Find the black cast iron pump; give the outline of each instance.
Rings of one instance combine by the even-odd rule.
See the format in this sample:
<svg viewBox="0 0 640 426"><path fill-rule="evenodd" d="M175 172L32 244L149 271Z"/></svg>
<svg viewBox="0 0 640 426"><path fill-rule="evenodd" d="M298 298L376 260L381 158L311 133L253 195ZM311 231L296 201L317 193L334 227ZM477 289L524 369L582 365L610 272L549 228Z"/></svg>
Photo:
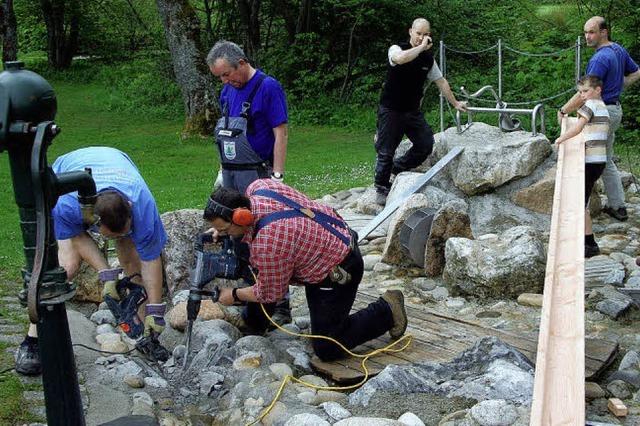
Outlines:
<svg viewBox="0 0 640 426"><path fill-rule="evenodd" d="M58 265L57 244L52 230L51 210L59 196L67 192L78 191L80 203L83 207L83 217L91 217L96 195L95 185L89 170L55 175L47 163L46 150L60 130L53 121L57 107L56 96L50 84L38 74L24 69L23 62L8 62L0 76L0 152L8 151L15 198L18 207L26 261L22 274L26 291L21 292L21 300L27 304L30 320L37 324L47 418L48 425L81 425L85 424L65 306L64 302L74 295L75 287L67 281L66 272Z"/></svg>

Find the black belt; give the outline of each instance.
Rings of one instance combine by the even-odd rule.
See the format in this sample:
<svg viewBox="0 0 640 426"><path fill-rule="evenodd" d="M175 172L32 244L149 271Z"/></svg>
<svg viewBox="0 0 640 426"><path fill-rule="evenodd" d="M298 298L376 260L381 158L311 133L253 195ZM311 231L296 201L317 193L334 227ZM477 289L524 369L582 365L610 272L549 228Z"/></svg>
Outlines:
<svg viewBox="0 0 640 426"><path fill-rule="evenodd" d="M224 164L224 162L221 166L223 170L268 170L268 163L261 163L239 164Z"/></svg>
<svg viewBox="0 0 640 426"><path fill-rule="evenodd" d="M605 105L620 105L620 102L617 100L613 101L609 101L605 102Z"/></svg>

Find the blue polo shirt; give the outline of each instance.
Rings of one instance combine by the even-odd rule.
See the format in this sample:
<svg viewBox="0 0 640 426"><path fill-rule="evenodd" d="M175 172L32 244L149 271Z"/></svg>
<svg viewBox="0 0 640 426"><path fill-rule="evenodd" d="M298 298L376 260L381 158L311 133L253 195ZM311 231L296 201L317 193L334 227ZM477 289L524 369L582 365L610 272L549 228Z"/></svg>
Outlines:
<svg viewBox="0 0 640 426"><path fill-rule="evenodd" d="M616 43L611 43L610 45L599 47L588 63L586 70L586 75L597 75L603 82L602 99L607 104L615 104L618 100L623 88L624 76L633 73L638 70L638 66L623 47Z"/></svg>
<svg viewBox="0 0 640 426"><path fill-rule="evenodd" d="M272 129L288 121L286 98L284 92L279 82L272 77L266 76L256 93L253 100L250 113L253 123L254 133L247 136L248 141L256 153L264 160L272 160L275 141L275 137ZM224 85L220 95L221 110L224 110L224 104L229 103L229 117L239 117L242 111L242 105L250 95L260 76L264 74L260 69L253 76L242 88L237 89L228 84Z"/></svg>
<svg viewBox="0 0 640 426"><path fill-rule="evenodd" d="M130 236L142 261L150 261L159 257L167 239L155 202L152 195L134 163L126 154L116 149L107 147L90 147L73 151L56 159L52 166L53 171L57 174L65 172L83 170L87 167L91 168L97 191L116 190L132 204L132 222ZM85 230L83 225L80 207L77 197L77 192L61 195L52 211L55 236L57 240L65 240L76 236Z"/></svg>

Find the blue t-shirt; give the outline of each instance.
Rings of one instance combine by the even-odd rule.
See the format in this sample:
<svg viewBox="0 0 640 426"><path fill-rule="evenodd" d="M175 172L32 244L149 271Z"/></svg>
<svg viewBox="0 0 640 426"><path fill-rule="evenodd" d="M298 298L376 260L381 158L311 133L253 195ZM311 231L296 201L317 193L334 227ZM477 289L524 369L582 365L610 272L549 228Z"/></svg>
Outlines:
<svg viewBox="0 0 640 426"><path fill-rule="evenodd" d="M132 220L130 236L142 261L150 261L156 259L160 254L167 240L167 237L152 195L134 163L126 154L116 149L107 147L89 147L76 150L61 156L53 163L52 168L56 174L65 172L83 170L87 167L91 168L92 175L98 192L106 190L116 190L132 204ZM77 192L62 195L58 200L52 212L56 240L65 240L79 235L84 229L80 207L77 197Z"/></svg>
<svg viewBox="0 0 640 426"><path fill-rule="evenodd" d="M638 71L638 66L623 47L616 43L611 43L610 45L599 47L588 63L586 70L586 75L597 75L603 82L602 99L607 104L612 104L618 101L623 88L624 76Z"/></svg>
<svg viewBox="0 0 640 426"><path fill-rule="evenodd" d="M288 121L286 98L280 83L272 77L266 76L255 95L249 112L253 123L254 133L246 137L254 150L263 160L272 160L275 141L275 137L273 133L274 128ZM221 110L224 110L224 104L229 103L229 117L239 117L242 111L242 104L246 101L257 82L260 75L264 74L260 69L253 76L242 88L237 89L228 84L224 85L220 95Z"/></svg>

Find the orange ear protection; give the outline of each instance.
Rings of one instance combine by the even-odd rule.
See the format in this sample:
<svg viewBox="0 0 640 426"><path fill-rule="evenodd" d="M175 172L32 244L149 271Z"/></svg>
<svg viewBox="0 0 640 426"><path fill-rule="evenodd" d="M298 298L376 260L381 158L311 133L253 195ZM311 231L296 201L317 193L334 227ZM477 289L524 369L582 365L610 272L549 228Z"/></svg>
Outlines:
<svg viewBox="0 0 640 426"><path fill-rule="evenodd" d="M209 199L203 215L205 219L210 220L216 217L220 217L227 221L240 226L249 226L253 225L254 219L253 215L249 209L242 207L232 209L217 202L210 198Z"/></svg>

